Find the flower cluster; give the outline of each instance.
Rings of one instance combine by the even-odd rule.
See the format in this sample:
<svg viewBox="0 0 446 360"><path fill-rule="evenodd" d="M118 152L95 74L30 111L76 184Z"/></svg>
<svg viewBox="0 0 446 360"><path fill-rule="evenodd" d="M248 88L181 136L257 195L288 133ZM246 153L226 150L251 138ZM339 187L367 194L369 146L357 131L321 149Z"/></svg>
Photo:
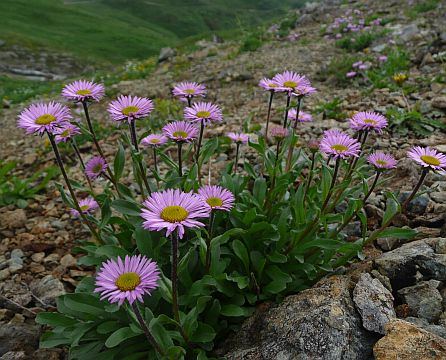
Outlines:
<svg viewBox="0 0 446 360"><path fill-rule="evenodd" d="M376 18L370 21L366 21L366 17L361 11L357 9L353 10L349 8L344 15L340 17L335 18L332 24L329 25L327 29L327 33L333 36L337 39L343 38L343 35L350 33L357 33L363 31L370 31L374 27L382 25L382 19Z"/></svg>

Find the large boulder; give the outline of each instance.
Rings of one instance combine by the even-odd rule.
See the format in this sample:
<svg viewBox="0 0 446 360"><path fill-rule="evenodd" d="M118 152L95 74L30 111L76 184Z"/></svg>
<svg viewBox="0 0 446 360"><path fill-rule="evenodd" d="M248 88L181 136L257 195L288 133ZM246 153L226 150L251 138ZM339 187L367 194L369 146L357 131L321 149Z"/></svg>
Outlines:
<svg viewBox="0 0 446 360"><path fill-rule="evenodd" d="M321 281L312 288L295 295L287 297L283 302L262 313L258 313L246 321L238 333L221 346L219 353L225 356L227 360L285 360L289 359L310 360L343 360L372 359L372 346L376 340L375 336L363 329L361 324L361 320L355 309L350 293L350 279L346 276L332 276Z"/></svg>

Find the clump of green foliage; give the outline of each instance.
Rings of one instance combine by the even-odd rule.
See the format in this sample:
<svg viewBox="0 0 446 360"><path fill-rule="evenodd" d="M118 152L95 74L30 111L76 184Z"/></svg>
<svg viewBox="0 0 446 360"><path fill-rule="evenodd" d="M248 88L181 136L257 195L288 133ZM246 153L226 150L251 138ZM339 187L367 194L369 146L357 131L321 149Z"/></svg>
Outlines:
<svg viewBox="0 0 446 360"><path fill-rule="evenodd" d="M416 4L407 11L407 15L411 18L416 18L419 14L434 10L436 9L440 1L441 0L427 0Z"/></svg>
<svg viewBox="0 0 446 360"><path fill-rule="evenodd" d="M352 33L336 41L336 45L341 48L351 51L361 51L370 46L372 42L381 37L385 35L385 31L375 32L368 31L364 32Z"/></svg>
<svg viewBox="0 0 446 360"><path fill-rule="evenodd" d="M402 135L408 135L410 132L422 137L430 135L432 132L437 130L446 131L446 124L442 123L439 119L435 119L424 116L417 108L410 110L403 109L394 107L387 110L387 116L389 120L389 126L392 131Z"/></svg>
<svg viewBox="0 0 446 360"><path fill-rule="evenodd" d="M351 80L346 77L346 73L352 70L352 65L359 60L359 56L353 55L344 55L342 56L337 56L333 57L328 65L326 70L321 74L324 77L332 77L335 79L336 83L341 85L349 82Z"/></svg>
<svg viewBox="0 0 446 360"><path fill-rule="evenodd" d="M14 205L21 208L25 208L28 204L27 200L35 198L36 195L46 188L49 182L59 174L59 171L57 167L51 167L35 172L30 178L20 178L12 174L17 165L17 161L8 161L10 162L0 163L0 206Z"/></svg>
<svg viewBox="0 0 446 360"><path fill-rule="evenodd" d="M343 120L347 118L347 114L343 111L341 104L342 102L340 98L335 98L331 101L323 102L321 102L317 105L315 109L315 113L319 114L322 113L323 119L328 119Z"/></svg>
<svg viewBox="0 0 446 360"><path fill-rule="evenodd" d="M373 67L367 71L367 76L368 80L369 80L374 88L386 88L397 89L398 85L392 80L392 76L396 74L406 72L410 67L410 60L408 54L404 50L400 49L396 49L388 54L387 62L381 64L377 67Z"/></svg>

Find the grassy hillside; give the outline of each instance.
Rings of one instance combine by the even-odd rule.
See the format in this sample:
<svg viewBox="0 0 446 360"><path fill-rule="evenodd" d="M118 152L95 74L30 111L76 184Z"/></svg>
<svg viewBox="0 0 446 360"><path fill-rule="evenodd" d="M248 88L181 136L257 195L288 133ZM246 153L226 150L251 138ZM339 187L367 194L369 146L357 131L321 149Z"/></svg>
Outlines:
<svg viewBox="0 0 446 360"><path fill-rule="evenodd" d="M117 63L129 58L141 59L158 52L161 47L175 44L179 39L205 32L231 29L243 25L254 25L281 14L284 10L303 1L300 0L64 0L0 0L0 11L2 18L0 25L0 39L32 46L43 46L72 53L89 61L99 60Z"/></svg>

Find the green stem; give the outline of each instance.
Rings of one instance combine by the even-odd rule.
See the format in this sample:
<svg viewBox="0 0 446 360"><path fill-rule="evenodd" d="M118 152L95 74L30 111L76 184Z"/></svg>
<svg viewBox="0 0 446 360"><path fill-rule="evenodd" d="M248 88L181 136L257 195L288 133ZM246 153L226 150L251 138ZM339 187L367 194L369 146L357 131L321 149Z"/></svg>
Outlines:
<svg viewBox="0 0 446 360"><path fill-rule="evenodd" d="M84 169L85 171L85 165L81 155L78 147L74 138L71 139L71 144L80 162L83 171ZM85 177L87 181L91 192L94 194L90 178L85 174Z"/></svg>
<svg viewBox="0 0 446 360"><path fill-rule="evenodd" d="M274 91L272 90L271 90L268 104L268 108L266 125L265 132L265 144L267 144L267 139L269 127L270 117L271 115L272 103L274 95Z"/></svg>
<svg viewBox="0 0 446 360"><path fill-rule="evenodd" d="M405 211L410 202L416 194L424 181L428 173L428 171L427 169L423 169L421 176L419 180L414 189L410 195L404 202L401 207L402 208L402 212L406 212Z"/></svg>
<svg viewBox="0 0 446 360"><path fill-rule="evenodd" d="M196 152L195 160L197 165L198 177L199 182L201 185L201 169L199 159L202 141L204 130L204 122L202 119L200 127L200 131L198 143L197 147Z"/></svg>
<svg viewBox="0 0 446 360"><path fill-rule="evenodd" d="M208 274L210 269L211 257L211 243L213 236L213 231L215 219L215 212L211 209L210 219L209 221L208 238L206 242L207 248L206 253L205 270L205 274Z"/></svg>
<svg viewBox="0 0 446 360"><path fill-rule="evenodd" d="M88 220L83 212L80 207L77 199L66 172L63 163L56 143L54 139L53 135L47 132L48 137L52 146L56 159L56 161L61 171L66 184L71 196L76 209L94 237L95 237L97 241L103 244L103 242L99 235Z"/></svg>
<svg viewBox="0 0 446 360"><path fill-rule="evenodd" d="M234 168L233 170L234 174L237 174L237 170L239 157L239 152L240 144L241 143L237 142L236 147L236 155L235 159Z"/></svg>
<svg viewBox="0 0 446 360"><path fill-rule="evenodd" d="M303 97L299 96L296 108L296 113L295 120L293 128L293 132L291 141L289 146L286 164L285 171L288 172L291 167L291 163L292 159L293 151L297 141L295 140L296 134L298 121L301 105L302 98Z"/></svg>
<svg viewBox="0 0 446 360"><path fill-rule="evenodd" d="M182 171L182 142L178 142L178 173L179 177L181 177L183 176Z"/></svg>
<svg viewBox="0 0 446 360"><path fill-rule="evenodd" d="M179 240L177 231L175 231L171 238L172 246L172 256L171 271L172 293L172 309L174 317L178 324L181 326L179 311L178 300L177 270L178 258L178 244Z"/></svg>
<svg viewBox="0 0 446 360"><path fill-rule="evenodd" d="M154 169L156 176L155 175L156 179L157 187L159 188L158 171L157 158L157 154L156 147L153 147L153 151L154 165Z"/></svg>
<svg viewBox="0 0 446 360"><path fill-rule="evenodd" d="M287 127L288 117L288 112L290 104L291 96L290 92L289 94L288 92L287 97L286 107L285 111L284 120L283 128L285 128Z"/></svg>
<svg viewBox="0 0 446 360"><path fill-rule="evenodd" d="M304 203L305 205L305 201L307 194L307 193L311 184L315 162L316 152L312 152L311 166L310 167L309 174L305 188L304 193Z"/></svg>
<svg viewBox="0 0 446 360"><path fill-rule="evenodd" d="M142 329L148 341L161 356L165 356L165 353L155 339L151 333L150 330L145 322L139 309L136 301L131 304L131 306Z"/></svg>

